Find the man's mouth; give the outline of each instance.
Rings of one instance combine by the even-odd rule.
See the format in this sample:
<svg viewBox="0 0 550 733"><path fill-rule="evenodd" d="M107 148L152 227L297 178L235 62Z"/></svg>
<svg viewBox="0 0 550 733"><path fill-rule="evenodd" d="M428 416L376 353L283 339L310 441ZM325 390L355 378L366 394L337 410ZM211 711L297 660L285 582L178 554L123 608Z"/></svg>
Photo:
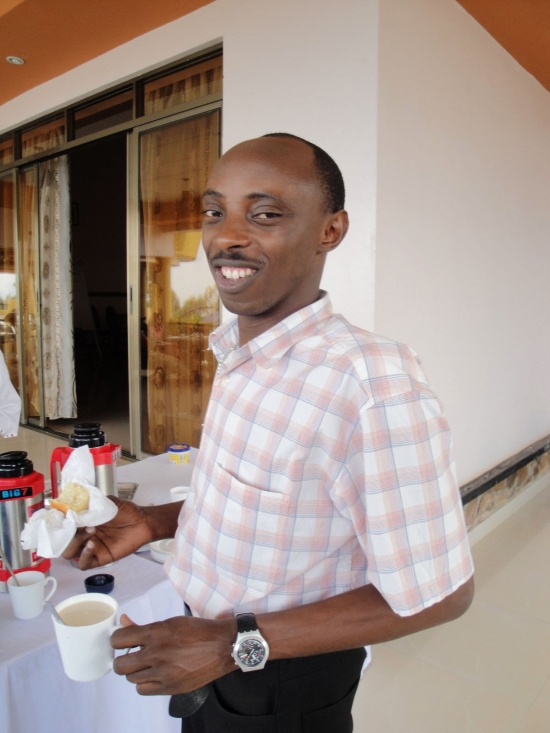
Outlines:
<svg viewBox="0 0 550 733"><path fill-rule="evenodd" d="M231 267L223 266L219 268L219 269L223 277L227 280L237 281L238 280L243 280L254 275L256 271L250 268L244 267Z"/></svg>

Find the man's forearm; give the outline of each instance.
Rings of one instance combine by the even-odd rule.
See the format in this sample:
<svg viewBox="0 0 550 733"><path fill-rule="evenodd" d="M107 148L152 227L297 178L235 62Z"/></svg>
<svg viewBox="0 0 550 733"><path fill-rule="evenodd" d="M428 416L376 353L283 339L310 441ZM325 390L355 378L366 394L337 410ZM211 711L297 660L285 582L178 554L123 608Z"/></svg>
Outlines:
<svg viewBox="0 0 550 733"><path fill-rule="evenodd" d="M258 626L270 646L270 659L278 659L312 655L357 647L387 641L447 622L459 617L467 610L473 597L473 577L451 595L423 611L408 617L402 617L394 612L376 589L370 585L318 602L288 610L257 615Z"/></svg>
<svg viewBox="0 0 550 733"><path fill-rule="evenodd" d="M441 602L415 615L403 618L395 614L373 586L366 586L332 598L293 609L256 615L258 626L270 647L270 660L312 655L353 648L396 638L455 619L467 610L473 596L473 581L470 580ZM111 643L116 648L141 647L139 652L119 656L115 661L115 671L137 685L138 693L147 695L172 694L193 690L235 670L236 666L231 656L231 648L238 632L235 617L215 620L186 617L175 617L165 621L140 627L123 618L125 628L114 632Z"/></svg>

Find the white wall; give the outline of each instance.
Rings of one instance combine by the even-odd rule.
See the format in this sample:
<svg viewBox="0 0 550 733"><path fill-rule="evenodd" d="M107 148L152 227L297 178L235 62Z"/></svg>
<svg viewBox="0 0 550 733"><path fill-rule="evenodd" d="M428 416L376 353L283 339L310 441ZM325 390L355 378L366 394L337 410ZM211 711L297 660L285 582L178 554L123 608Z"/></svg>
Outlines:
<svg viewBox="0 0 550 733"><path fill-rule="evenodd" d="M208 6L132 41L28 92L0 107L0 131L14 126L121 81L221 40L224 44L223 148L227 148L242 140L268 132L285 131L307 138L325 148L341 166L349 193L348 202L352 224L348 237L340 250L330 256L323 285L330 290L335 308L366 328L372 328L374 283L373 250L375 223L377 51L377 0L280 0L275 5L267 0L218 0Z"/></svg>
<svg viewBox="0 0 550 733"><path fill-rule="evenodd" d="M464 483L550 432L550 94L511 58L454 0L384 0L380 3L377 234L376 257L376 330L412 345L419 352L431 382L442 399L453 430L460 478Z"/></svg>

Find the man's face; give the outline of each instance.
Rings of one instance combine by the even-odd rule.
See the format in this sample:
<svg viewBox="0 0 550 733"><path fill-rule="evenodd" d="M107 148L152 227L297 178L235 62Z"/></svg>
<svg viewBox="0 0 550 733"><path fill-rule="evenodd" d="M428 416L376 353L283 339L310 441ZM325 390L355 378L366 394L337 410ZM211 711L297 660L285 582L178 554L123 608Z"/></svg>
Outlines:
<svg viewBox="0 0 550 733"><path fill-rule="evenodd" d="M302 142L273 138L259 138L242 144L231 150L217 162L211 174L203 200L204 212L202 235L204 248L222 300L227 309L239 315L240 326L248 325L260 333L295 311L317 299L324 260L328 248L323 244L327 225L332 216L325 211L322 190L315 172L313 151Z"/></svg>

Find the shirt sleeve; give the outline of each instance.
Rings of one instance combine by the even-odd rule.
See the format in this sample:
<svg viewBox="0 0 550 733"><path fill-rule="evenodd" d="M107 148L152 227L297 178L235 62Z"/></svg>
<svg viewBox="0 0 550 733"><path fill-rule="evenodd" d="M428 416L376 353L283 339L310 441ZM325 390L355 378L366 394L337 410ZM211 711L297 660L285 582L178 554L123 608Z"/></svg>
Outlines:
<svg viewBox="0 0 550 733"><path fill-rule="evenodd" d="M367 576L395 612L402 616L412 615L440 601L453 592L473 574L473 566L452 456L450 431L438 400L428 388L421 388L363 407L349 450L349 455L340 487L347 514L353 523L360 544L367 559Z"/></svg>

